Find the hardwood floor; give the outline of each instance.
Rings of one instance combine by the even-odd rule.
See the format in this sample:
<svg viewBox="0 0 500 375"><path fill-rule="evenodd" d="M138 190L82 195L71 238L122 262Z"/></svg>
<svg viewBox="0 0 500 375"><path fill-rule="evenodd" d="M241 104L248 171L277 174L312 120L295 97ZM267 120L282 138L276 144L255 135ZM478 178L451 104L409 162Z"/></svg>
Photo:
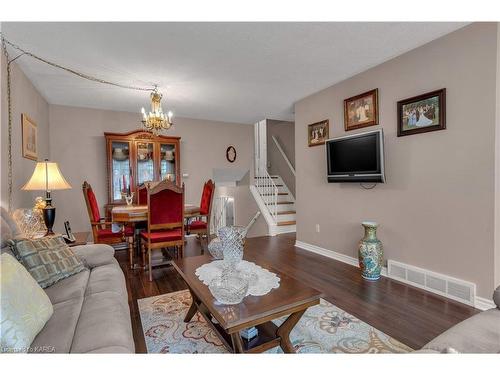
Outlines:
<svg viewBox="0 0 500 375"><path fill-rule="evenodd" d="M250 260L259 262L259 254L266 254L261 259L276 269L302 281L324 293L325 299L376 328L415 349L419 348L455 324L480 311L465 305L384 277L375 283L362 279L358 268L294 247L295 234L285 234L274 237L262 237L247 239L246 247ZM125 274L128 289L135 345L137 353L147 353L137 303L139 299L186 289L184 282L172 266L153 269L153 282L149 282L147 273L141 270L129 270L127 251L117 251L116 256ZM200 255L200 244L195 238L189 237L184 256ZM155 253L160 256L160 252Z"/></svg>

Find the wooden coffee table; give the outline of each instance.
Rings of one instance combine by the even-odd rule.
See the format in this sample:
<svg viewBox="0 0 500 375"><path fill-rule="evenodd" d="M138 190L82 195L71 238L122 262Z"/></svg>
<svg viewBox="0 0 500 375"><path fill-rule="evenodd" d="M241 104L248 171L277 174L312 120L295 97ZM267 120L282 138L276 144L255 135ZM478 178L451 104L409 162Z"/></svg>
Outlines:
<svg viewBox="0 0 500 375"><path fill-rule="evenodd" d="M213 260L209 255L203 255L175 260L173 264L188 286L192 297L192 304L187 313L184 321L189 322L196 312L200 313L218 336L229 351L236 353L253 353L262 352L279 345L285 353L296 353L289 339L290 332L308 308L318 304L322 295L321 292L307 286L295 279L268 266L266 268L280 277L280 287L263 296L248 296L238 305L222 305L215 300L207 286L202 283L195 274L196 269L202 265ZM240 331L254 326L258 328L258 336L250 340L243 339L240 335ZM289 315L287 319L278 328L271 320Z"/></svg>

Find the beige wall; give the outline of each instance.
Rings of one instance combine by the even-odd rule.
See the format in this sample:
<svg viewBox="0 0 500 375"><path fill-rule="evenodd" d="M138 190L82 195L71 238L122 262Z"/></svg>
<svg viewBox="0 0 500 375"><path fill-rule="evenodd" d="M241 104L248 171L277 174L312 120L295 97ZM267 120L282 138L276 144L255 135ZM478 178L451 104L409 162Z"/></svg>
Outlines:
<svg viewBox="0 0 500 375"><path fill-rule="evenodd" d="M362 236L361 220L370 219L380 222L379 237L384 242L385 257L445 274L476 283L479 296L490 298L494 282L494 193L496 90L497 24L473 24L299 101L295 107L295 131L297 183L297 240L309 243L357 258L357 242ZM326 180L326 163L325 148L307 148L307 124L327 118L330 122L330 137L343 136L343 99L373 88L379 88L380 126L358 130L365 131L383 127L385 135L386 173L387 183L378 185L372 190L364 190L356 183L328 184ZM447 89L447 130L396 138L396 101L443 87ZM321 224L320 233L315 232L315 223Z"/></svg>
<svg viewBox="0 0 500 375"><path fill-rule="evenodd" d="M295 128L293 122L274 120L267 120L267 124L266 128L267 134L267 154L268 172L272 175L280 175L292 194L295 196L295 178L288 165L272 139L273 134L277 139L293 167L295 164Z"/></svg>
<svg viewBox="0 0 500 375"><path fill-rule="evenodd" d="M22 157L22 137L21 114L26 114L37 124L38 132L38 159L42 160L49 157L49 105L14 62L11 66L11 92L12 114L12 176L13 184L12 205L13 209L20 207L32 207L36 196L44 196L44 192L35 192L21 191L20 189L32 175L36 162ZM8 202L8 119L6 57L1 53L1 148L0 152L1 158L1 205L7 208Z"/></svg>
<svg viewBox="0 0 500 375"><path fill-rule="evenodd" d="M59 163L63 174L73 186L72 190L54 192L54 199L58 212L57 224L60 229L64 220L69 220L73 230L85 230L89 228L89 222L81 188L82 183L86 179L93 187L102 210L107 201L106 164L104 131L117 132L125 132L137 129L141 126L139 113L122 112L50 105L51 158ZM188 173L189 177L184 179L186 190L186 202L199 204L203 182L212 177L212 168L233 168L253 170L253 129L252 125L235 124L180 118L176 118L174 126L169 130L168 135L181 136L181 173ZM245 224L258 209L247 185L225 190L235 196L235 218L237 224ZM227 162L225 155L226 149L231 143L237 149L237 158L234 164ZM267 229L261 219L249 235L264 235Z"/></svg>

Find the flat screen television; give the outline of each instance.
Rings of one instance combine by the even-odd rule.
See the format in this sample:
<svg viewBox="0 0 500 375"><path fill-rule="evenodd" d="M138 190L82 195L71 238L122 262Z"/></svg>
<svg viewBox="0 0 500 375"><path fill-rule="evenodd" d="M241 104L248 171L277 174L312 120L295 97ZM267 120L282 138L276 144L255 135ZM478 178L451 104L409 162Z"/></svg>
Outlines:
<svg viewBox="0 0 500 375"><path fill-rule="evenodd" d="M385 182L384 165L384 146L383 129L379 130L356 134L330 139L326 141L328 182Z"/></svg>

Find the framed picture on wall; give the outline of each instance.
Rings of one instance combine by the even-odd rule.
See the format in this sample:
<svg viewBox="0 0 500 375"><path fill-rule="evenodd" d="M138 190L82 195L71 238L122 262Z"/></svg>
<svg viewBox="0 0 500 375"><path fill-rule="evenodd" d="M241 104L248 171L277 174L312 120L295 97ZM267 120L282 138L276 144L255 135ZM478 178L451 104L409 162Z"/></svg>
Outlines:
<svg viewBox="0 0 500 375"><path fill-rule="evenodd" d="M353 130L378 124L378 89L374 89L369 91L344 100L344 125L345 131Z"/></svg>
<svg viewBox="0 0 500 375"><path fill-rule="evenodd" d="M308 147L315 146L325 144L325 142L329 137L329 120L324 120L319 122L308 125Z"/></svg>
<svg viewBox="0 0 500 375"><path fill-rule="evenodd" d="M433 131L446 129L446 88L438 90L403 100L397 102L398 117L397 137Z"/></svg>
<svg viewBox="0 0 500 375"><path fill-rule="evenodd" d="M26 114L22 114L21 118L22 122L22 156L29 159L34 160L38 160L37 139L37 126Z"/></svg>

